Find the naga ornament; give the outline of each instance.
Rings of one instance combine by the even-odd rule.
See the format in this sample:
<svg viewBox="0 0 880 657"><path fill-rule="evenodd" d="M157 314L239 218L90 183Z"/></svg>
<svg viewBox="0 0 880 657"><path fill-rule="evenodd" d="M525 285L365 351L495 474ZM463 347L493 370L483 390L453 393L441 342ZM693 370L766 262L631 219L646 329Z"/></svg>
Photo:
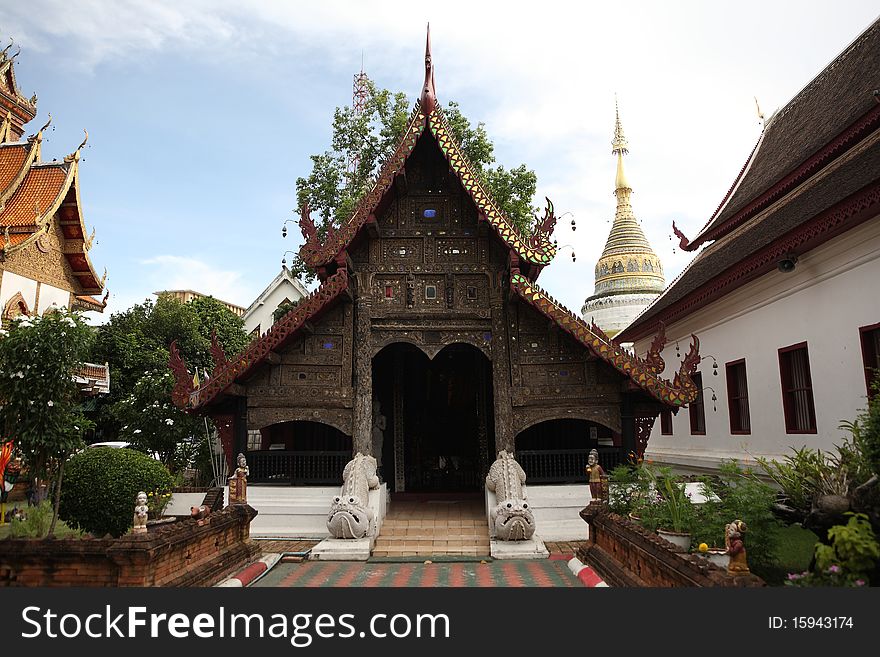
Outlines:
<svg viewBox="0 0 880 657"><path fill-rule="evenodd" d="M327 526L332 537L340 539L356 539L368 536L373 528L373 514L369 506L369 490L378 488L377 463L375 458L358 452L355 456L345 467L343 473L343 483L340 493L333 500L328 517Z"/></svg>
<svg viewBox="0 0 880 657"><path fill-rule="evenodd" d="M528 504L524 485L526 478L525 472L509 452L502 450L490 468L486 480L487 489L496 493L497 506L492 510L490 529L495 538L506 541L527 540L533 536L535 529L535 519Z"/></svg>

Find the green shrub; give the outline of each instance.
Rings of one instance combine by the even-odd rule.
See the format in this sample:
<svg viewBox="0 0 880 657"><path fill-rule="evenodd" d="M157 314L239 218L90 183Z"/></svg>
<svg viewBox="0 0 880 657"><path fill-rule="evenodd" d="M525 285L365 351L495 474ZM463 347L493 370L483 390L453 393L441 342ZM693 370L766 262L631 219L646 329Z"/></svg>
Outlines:
<svg viewBox="0 0 880 657"><path fill-rule="evenodd" d="M866 586L869 582L869 576L880 557L880 547L867 516L863 514L846 513L849 519L846 525L837 525L831 528L828 533L832 545L817 544L815 550L815 567L813 573L790 574L786 583L795 586Z"/></svg>
<svg viewBox="0 0 880 657"><path fill-rule="evenodd" d="M41 538L45 537L51 524L52 516L54 511L53 506L48 500L45 500L38 505L27 509L24 519L13 519L10 525L10 536L17 538Z"/></svg>
<svg viewBox="0 0 880 657"><path fill-rule="evenodd" d="M747 468L742 468L734 459L720 463L718 476L702 479L704 495L710 498L698 511L698 521L695 525L693 543L697 545L702 542L712 545L723 546L725 525L737 519L746 522L747 531L744 537L750 569L760 576L774 567L780 524L772 511L776 498L776 492L771 486L759 479L755 472Z"/></svg>
<svg viewBox="0 0 880 657"><path fill-rule="evenodd" d="M132 525L136 496L139 491L170 491L174 481L167 468L160 462L142 453L130 449L97 448L86 450L72 457L66 464L62 489L60 515L70 527L78 527L97 536L108 534L119 536L125 533Z"/></svg>

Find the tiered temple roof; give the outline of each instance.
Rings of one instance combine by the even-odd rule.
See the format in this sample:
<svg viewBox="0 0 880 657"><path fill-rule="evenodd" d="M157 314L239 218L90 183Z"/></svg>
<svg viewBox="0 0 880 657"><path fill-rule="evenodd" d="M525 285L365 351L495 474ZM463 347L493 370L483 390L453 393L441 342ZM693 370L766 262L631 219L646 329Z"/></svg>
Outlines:
<svg viewBox="0 0 880 657"><path fill-rule="evenodd" d="M880 146L880 96L876 90L880 67L880 19L871 25L786 105L766 122L763 132L743 168L719 206L697 236L691 241L673 224L681 249L691 251L704 247L667 290L621 334L620 339L637 340L650 335L661 320L667 326L750 281L776 269L779 259L804 253L875 215L880 205Z"/></svg>
<svg viewBox="0 0 880 657"><path fill-rule="evenodd" d="M44 133L51 123L51 119L34 135L22 140L24 125L36 116L36 95L28 100L19 92L15 81L13 61L4 50L0 55L0 111L5 117L0 128L0 261L33 244L40 252L47 253L46 236L59 226L64 240L63 253L74 279L75 306L88 310L103 310L107 300L100 301L92 297L104 290L104 277L98 277L88 255L94 235L87 236L81 210L78 175L82 149L88 138L89 133L76 150L59 161L42 162L41 153Z"/></svg>

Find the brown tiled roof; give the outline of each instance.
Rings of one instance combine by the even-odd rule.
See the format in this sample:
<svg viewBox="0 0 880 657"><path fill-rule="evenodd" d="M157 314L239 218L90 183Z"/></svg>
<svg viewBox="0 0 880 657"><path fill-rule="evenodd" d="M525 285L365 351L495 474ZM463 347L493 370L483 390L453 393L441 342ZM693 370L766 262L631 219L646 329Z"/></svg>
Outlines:
<svg viewBox="0 0 880 657"><path fill-rule="evenodd" d="M6 144L0 145L0 195L2 195L21 173L22 168L27 160L28 154L28 144L16 143L14 144Z"/></svg>
<svg viewBox="0 0 880 657"><path fill-rule="evenodd" d="M867 198L856 208L860 211L873 206L879 211L870 192L880 186L880 140L818 182L810 189L798 195L741 229L724 237L702 250L666 291L616 338L623 341L636 339L651 331L657 319L662 319L667 325L685 315L669 316L664 312L713 280L722 280L749 258L771 247L836 205L845 203L847 199ZM776 266L772 260L760 266Z"/></svg>
<svg viewBox="0 0 880 657"><path fill-rule="evenodd" d="M37 214L41 216L52 208L63 188L67 177L67 169L61 164L56 165L42 165L32 167L23 181L11 198L7 202L5 207L0 213L0 226L27 226L34 225Z"/></svg>
<svg viewBox="0 0 880 657"><path fill-rule="evenodd" d="M698 235L690 243L696 247L703 241L719 238L724 225L733 220L764 192L798 169L828 144L877 105L874 94L880 83L880 19L878 19L820 73L783 108L768 121L761 141L731 191ZM813 164L822 167L837 156L839 152L827 154L823 163Z"/></svg>

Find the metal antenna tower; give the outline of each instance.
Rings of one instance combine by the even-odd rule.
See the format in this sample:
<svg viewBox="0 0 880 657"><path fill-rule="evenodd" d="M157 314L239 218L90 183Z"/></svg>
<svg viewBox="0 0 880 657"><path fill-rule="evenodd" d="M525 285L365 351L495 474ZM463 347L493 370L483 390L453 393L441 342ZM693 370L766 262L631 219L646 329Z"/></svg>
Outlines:
<svg viewBox="0 0 880 657"><path fill-rule="evenodd" d="M352 108L355 116L358 117L362 115L365 109L368 95L367 80L368 79L363 69L363 52L362 54L362 63L360 72L354 75L353 80L353 87ZM350 180L354 178L359 165L360 158L356 152L352 152L347 163L347 172Z"/></svg>

